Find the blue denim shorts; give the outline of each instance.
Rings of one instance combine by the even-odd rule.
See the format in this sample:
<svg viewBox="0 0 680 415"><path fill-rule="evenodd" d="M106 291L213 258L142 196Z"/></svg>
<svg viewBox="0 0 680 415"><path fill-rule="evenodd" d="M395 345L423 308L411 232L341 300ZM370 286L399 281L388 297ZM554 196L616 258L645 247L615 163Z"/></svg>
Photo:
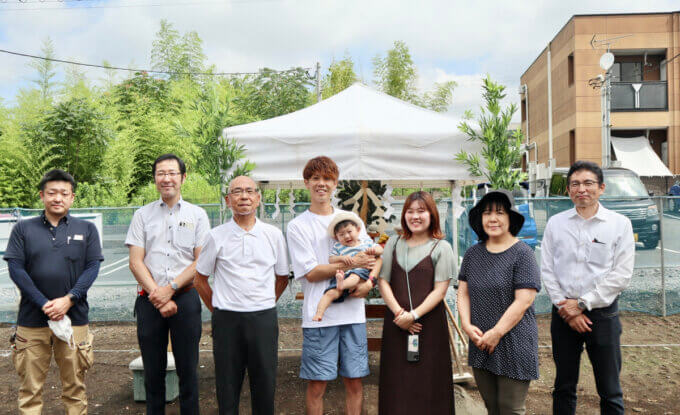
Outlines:
<svg viewBox="0 0 680 415"><path fill-rule="evenodd" d="M367 376L369 371L366 327L365 323L358 323L327 327L313 328L303 328L303 340L300 378L309 380L328 381L336 379L338 375L345 378L359 378Z"/></svg>

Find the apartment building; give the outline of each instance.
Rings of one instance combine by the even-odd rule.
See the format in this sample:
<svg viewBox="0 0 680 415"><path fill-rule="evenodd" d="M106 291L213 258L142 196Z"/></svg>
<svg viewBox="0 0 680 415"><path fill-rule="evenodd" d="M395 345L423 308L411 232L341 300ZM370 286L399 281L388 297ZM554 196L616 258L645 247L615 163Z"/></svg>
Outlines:
<svg viewBox="0 0 680 415"><path fill-rule="evenodd" d="M551 167L567 167L576 160L589 160L601 164L603 151L601 80L598 76L607 74L600 66L601 55L609 51L614 55L614 62L609 71L611 85L610 112L611 136L623 138L644 137L659 160L674 174L680 174L680 11L664 13L590 15L576 15L571 17L520 78L521 116L521 127L527 139L524 164L533 178L544 176ZM616 160L616 147L611 158Z"/></svg>

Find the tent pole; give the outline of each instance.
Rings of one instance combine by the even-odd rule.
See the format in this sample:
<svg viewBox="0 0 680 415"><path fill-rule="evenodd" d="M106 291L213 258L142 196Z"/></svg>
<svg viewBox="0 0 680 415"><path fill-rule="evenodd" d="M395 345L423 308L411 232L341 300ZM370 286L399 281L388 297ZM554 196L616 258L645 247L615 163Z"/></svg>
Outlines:
<svg viewBox="0 0 680 415"><path fill-rule="evenodd" d="M456 263L457 268L459 264L458 241L458 230L457 221L455 216L454 205L454 195L455 181L451 181L450 185L451 197L450 221L452 240L452 245L454 256Z"/></svg>
<svg viewBox="0 0 680 415"><path fill-rule="evenodd" d="M457 275L460 261L459 258L458 229L457 219L455 213L455 199L454 194L456 187L456 182L452 180L450 184L451 196L450 221L452 240L452 247L454 255L456 268L455 275ZM458 320L457 300L456 295L454 295L455 314L452 317L453 322ZM463 341L462 337L459 337L457 345L461 351L463 350L461 346ZM456 287L456 283L454 280L454 287ZM456 294L456 289L454 288L454 294Z"/></svg>

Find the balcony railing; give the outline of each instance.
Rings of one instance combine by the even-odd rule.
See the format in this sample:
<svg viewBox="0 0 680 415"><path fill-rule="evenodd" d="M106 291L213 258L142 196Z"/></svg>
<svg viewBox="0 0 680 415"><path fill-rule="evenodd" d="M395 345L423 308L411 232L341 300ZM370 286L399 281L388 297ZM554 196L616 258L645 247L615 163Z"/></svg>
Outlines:
<svg viewBox="0 0 680 415"><path fill-rule="evenodd" d="M668 102L667 81L648 81L639 83L625 82L612 82L611 99L611 107L612 111L641 111L658 110L663 111L668 110Z"/></svg>

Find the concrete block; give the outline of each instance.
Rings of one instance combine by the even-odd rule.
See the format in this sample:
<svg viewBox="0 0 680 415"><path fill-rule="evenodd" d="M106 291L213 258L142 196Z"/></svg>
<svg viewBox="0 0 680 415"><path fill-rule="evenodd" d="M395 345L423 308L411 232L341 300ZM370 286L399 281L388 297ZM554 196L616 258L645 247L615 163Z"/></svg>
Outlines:
<svg viewBox="0 0 680 415"><path fill-rule="evenodd" d="M129 368L133 374L133 393L135 401L142 402L146 400L146 395L144 381L144 369L142 357L140 356L129 363ZM167 352L167 362L165 382L166 398L166 402L170 402L174 400L178 397L179 393L178 379L175 366L174 356L171 352Z"/></svg>

